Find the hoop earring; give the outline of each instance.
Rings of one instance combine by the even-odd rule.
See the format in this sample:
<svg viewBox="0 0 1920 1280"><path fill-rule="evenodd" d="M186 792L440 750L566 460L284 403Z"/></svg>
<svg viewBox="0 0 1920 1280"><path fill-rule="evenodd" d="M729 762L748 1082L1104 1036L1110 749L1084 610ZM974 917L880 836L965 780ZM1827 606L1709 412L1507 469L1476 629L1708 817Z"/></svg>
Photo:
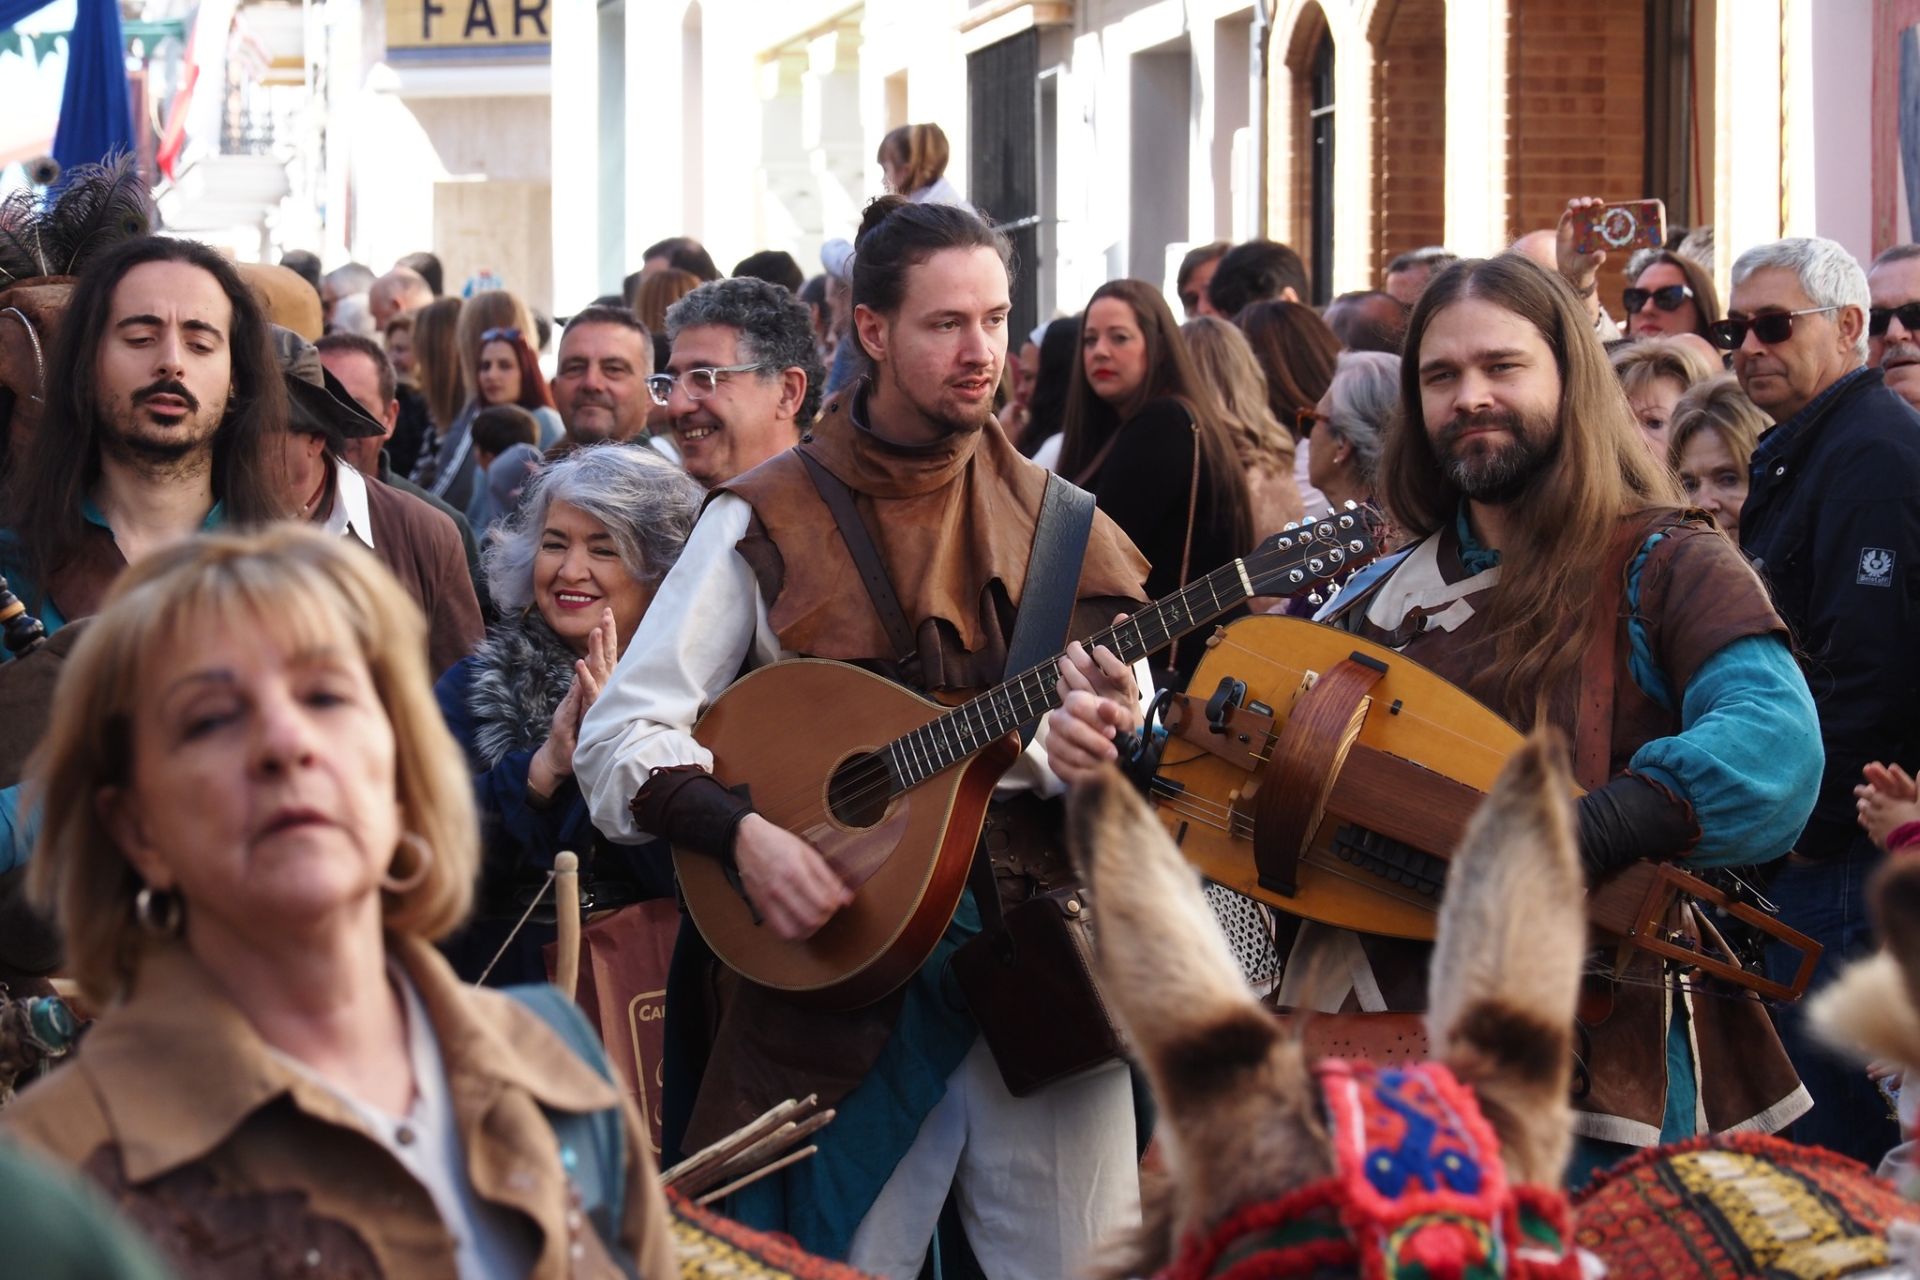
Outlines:
<svg viewBox="0 0 1920 1280"><path fill-rule="evenodd" d="M394 862L380 880L379 886L382 891L396 895L404 895L419 887L425 880L433 864L434 856L431 847L423 837L415 833L407 832L402 835ZM398 864L400 850L412 849L414 856L414 867L402 876L396 877L393 873L393 866Z"/></svg>
<svg viewBox="0 0 1920 1280"><path fill-rule="evenodd" d="M137 924L150 935L157 938L171 938L180 935L183 922L183 905L177 894L163 890L156 890L149 886L144 886L137 892L134 904L134 913Z"/></svg>

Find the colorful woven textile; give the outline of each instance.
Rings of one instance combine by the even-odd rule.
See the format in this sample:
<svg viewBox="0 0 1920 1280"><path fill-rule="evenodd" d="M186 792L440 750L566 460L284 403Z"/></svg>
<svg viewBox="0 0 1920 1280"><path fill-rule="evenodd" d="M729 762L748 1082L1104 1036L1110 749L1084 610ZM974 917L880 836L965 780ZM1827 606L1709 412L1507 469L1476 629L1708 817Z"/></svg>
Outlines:
<svg viewBox="0 0 1920 1280"><path fill-rule="evenodd" d="M1469 1091L1436 1062L1395 1069L1329 1059L1316 1068L1325 1105L1336 1170L1333 1176L1270 1203L1243 1208L1204 1239L1189 1240L1165 1280L1245 1280L1338 1273L1356 1274L1367 1280L1578 1280L1581 1268L1568 1247L1568 1205L1557 1192L1508 1185L1497 1141Z"/></svg>
<svg viewBox="0 0 1920 1280"><path fill-rule="evenodd" d="M701 1207L669 1189L668 1196L682 1280L874 1280L869 1275L806 1253L787 1237L755 1231Z"/></svg>
<svg viewBox="0 0 1920 1280"><path fill-rule="evenodd" d="M1920 1206L1908 1202L1859 1163L1827 1151L1756 1134L1735 1133L1650 1150L1597 1177L1575 1200L1575 1242L1603 1258L1611 1280L1730 1280L1734 1277L1827 1278L1853 1275L1889 1265L1888 1227L1897 1221L1920 1222Z"/></svg>

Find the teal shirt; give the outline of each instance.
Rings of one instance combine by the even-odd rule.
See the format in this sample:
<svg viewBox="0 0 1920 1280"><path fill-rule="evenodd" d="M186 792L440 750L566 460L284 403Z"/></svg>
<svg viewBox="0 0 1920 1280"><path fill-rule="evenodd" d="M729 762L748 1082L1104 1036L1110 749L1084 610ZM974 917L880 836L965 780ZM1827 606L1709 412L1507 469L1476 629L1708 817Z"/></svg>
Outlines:
<svg viewBox="0 0 1920 1280"><path fill-rule="evenodd" d="M12 591L41 622L47 634L51 635L69 621L26 573L17 534L12 529L0 529L0 574L5 576ZM83 499L81 515L86 522L111 533L111 527L92 498ZM214 530L225 524L224 503L216 500L199 526L202 532ZM13 655L0 645L0 661L10 661Z"/></svg>
<svg viewBox="0 0 1920 1280"><path fill-rule="evenodd" d="M1744 636L1723 646L1699 666L1676 703L1671 683L1654 659L1650 634L1639 609L1643 570L1664 533L1654 533L1644 542L1629 567L1627 584L1629 671L1636 686L1657 704L1680 715L1680 733L1646 742L1630 757L1629 770L1662 784L1691 805L1702 836L1685 860L1696 866L1752 865L1784 856L1811 813L1825 763L1811 691L1784 638L1777 633ZM1677 1006L1667 1035L1668 1090L1660 1140L1670 1142L1693 1136L1697 1102L1692 1051L1685 1023ZM1474 574L1497 565L1500 557L1473 540L1464 504L1457 525L1463 565Z"/></svg>
<svg viewBox="0 0 1920 1280"><path fill-rule="evenodd" d="M4 574L12 591L51 635L70 621L24 572L18 537L11 529L0 529L0 574ZM19 784L0 788L0 874L26 863L38 830L38 814L23 809ZM111 533L111 528L91 497L83 500L82 515L87 522ZM201 532L217 529L225 523L224 503L216 502L201 523ZM12 661L14 655L0 644L0 663Z"/></svg>

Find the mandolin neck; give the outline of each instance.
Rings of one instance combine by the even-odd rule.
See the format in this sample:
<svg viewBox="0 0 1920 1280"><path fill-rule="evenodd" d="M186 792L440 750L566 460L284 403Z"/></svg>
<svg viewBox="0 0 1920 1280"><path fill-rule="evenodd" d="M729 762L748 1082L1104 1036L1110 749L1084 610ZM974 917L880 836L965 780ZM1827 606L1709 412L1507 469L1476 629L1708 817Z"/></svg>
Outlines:
<svg viewBox="0 0 1920 1280"><path fill-rule="evenodd" d="M1023 672L894 741L882 751L892 775L892 790L895 795L968 758L1059 705L1057 657ZM1084 642L1088 650L1104 645L1129 666L1242 605L1254 594L1246 562L1238 558Z"/></svg>

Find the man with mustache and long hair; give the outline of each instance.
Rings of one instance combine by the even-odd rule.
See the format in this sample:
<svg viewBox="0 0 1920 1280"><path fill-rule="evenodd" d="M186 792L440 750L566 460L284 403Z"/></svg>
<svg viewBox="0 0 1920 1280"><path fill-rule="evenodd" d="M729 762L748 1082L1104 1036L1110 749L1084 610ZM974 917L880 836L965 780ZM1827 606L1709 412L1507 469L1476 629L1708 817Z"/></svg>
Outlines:
<svg viewBox="0 0 1920 1280"><path fill-rule="evenodd" d="M1654 460L1579 301L1565 283L1529 260L1513 254L1452 265L1430 283L1410 317L1402 369L1401 420L1387 431L1377 490L1411 547L1360 575L1323 613L1324 619L1397 649L1461 686L1522 729L1553 723L1573 742L1584 795L1578 809L1580 849L1592 883L1639 859L1680 860L1692 867L1755 864L1780 856L1812 807L1822 759L1810 694L1763 586L1730 543L1685 506L1676 482ZM1810 1105L1761 1006L1681 987L1644 955L1604 992L1608 1012L1580 1033L1588 1083L1578 1094L1573 1182L1634 1148L1735 1127L1778 1130ZM1281 1002L1304 1007L1419 1008L1426 980L1426 945L1353 935L1309 925L1301 929ZM1308 990L1314 951L1345 954L1338 990Z"/></svg>
<svg viewBox="0 0 1920 1280"><path fill-rule="evenodd" d="M1009 443L992 411L1006 352L1011 250L1005 238L968 209L885 196L866 210L852 273L853 332L869 375L832 399L802 442L718 485L610 680L581 721L574 765L598 829L621 841L664 836L684 851L729 859L762 927L783 940L809 939L855 896L813 844L763 817L709 773L713 756L690 735L697 717L747 667L800 656L851 661L943 700L984 692L1003 680L1047 476ZM832 1013L721 971L692 927L683 925L669 992L663 1138L667 1153L697 1150L783 1099L817 1093L839 1118L815 1138L819 1153L731 1201L730 1211L870 1273L918 1277L950 1187L977 1259L990 1280L1074 1274L1102 1233L1137 1220L1139 1208L1132 1101L1125 1067L1114 1060L1020 1098L1010 1094L967 1009L942 982L949 954L980 927L966 898L931 957L905 986L865 1008ZM988 819L1002 899L1020 900L1064 866L1047 837L1062 779L1111 758L1113 729L1141 723L1129 670L1103 649L1074 655L1067 710L1054 713L1004 779ZM1110 520L1096 512L1078 583L1073 635L1089 635L1140 596L1147 565ZM896 649L809 466L815 463L844 485L899 601L904 644ZM808 753L808 724L768 724ZM746 389L782 394L778 378Z"/></svg>
<svg viewBox="0 0 1920 1280"><path fill-rule="evenodd" d="M256 523L285 514L263 469L269 433L286 424L287 396L262 310L232 265L198 242L155 236L129 241L96 259L80 275L47 364L45 418L9 479L5 532L0 534L0 566L16 593L50 630L92 614L122 567L206 527L228 522Z"/></svg>

